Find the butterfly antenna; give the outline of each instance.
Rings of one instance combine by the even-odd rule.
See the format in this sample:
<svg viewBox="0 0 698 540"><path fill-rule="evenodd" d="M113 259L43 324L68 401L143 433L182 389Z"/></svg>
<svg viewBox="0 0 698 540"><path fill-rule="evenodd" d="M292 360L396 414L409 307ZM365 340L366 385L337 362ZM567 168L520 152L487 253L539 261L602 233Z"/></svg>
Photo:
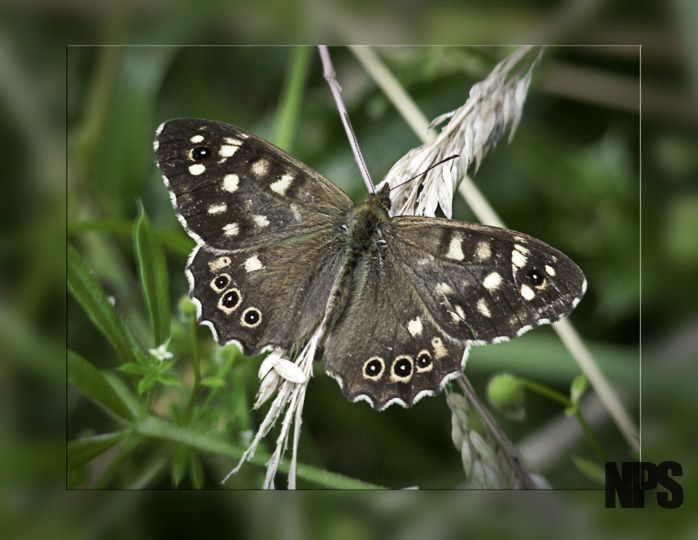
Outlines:
<svg viewBox="0 0 698 540"><path fill-rule="evenodd" d="M431 165L428 168L414 176L394 186L390 186L389 189L390 190L397 188L404 185L421 176L425 176L429 171L437 167L442 164L452 160L461 157L457 154L446 157L438 162Z"/></svg>

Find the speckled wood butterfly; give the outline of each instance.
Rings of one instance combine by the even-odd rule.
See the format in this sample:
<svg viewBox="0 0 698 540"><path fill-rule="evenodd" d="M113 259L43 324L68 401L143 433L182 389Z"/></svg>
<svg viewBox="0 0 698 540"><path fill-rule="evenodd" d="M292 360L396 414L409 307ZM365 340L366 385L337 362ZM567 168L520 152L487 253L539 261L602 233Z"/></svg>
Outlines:
<svg viewBox="0 0 698 540"><path fill-rule="evenodd" d="M236 342L247 355L273 348L288 350L306 342L322 320L326 323L318 354L328 374L337 380L348 400L365 400L379 411L394 403L409 407L422 397L436 394L463 369L470 345L502 342L567 315L578 304L587 286L582 272L567 256L531 236L505 229L435 218L389 215L389 194L386 187L356 206L340 188L270 143L234 126L201 119L174 119L159 126L154 144L157 162L182 225L197 244L188 261L186 272L200 322L210 327L218 343Z"/></svg>

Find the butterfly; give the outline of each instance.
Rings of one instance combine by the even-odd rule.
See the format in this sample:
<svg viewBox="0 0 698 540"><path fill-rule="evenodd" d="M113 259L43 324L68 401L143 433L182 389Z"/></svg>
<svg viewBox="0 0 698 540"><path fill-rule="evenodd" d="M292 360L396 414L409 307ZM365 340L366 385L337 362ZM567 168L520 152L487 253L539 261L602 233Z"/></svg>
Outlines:
<svg viewBox="0 0 698 540"><path fill-rule="evenodd" d="M434 395L463 370L470 346L507 341L539 325L551 323L570 313L585 293L586 281L581 269L564 254L537 239L511 230L438 218L389 215L390 199L387 186L355 205L344 192L321 175L272 144L244 130L223 123L199 119L176 119L165 122L156 130L155 157L180 222L197 244L187 262L186 273L200 323L208 326L220 344L236 343L247 356L272 349L297 350L322 323L323 332L316 358L323 358L325 372L337 380L345 396L352 401L364 400L378 411L396 403L408 408L422 397Z"/></svg>

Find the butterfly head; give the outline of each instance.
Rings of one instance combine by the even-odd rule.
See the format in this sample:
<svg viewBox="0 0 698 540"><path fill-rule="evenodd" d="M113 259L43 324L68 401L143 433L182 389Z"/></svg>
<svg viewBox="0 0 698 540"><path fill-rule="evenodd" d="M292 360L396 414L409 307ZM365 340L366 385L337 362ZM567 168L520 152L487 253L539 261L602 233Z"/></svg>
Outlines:
<svg viewBox="0 0 698 540"><path fill-rule="evenodd" d="M370 194L367 201L375 207L378 208L382 208L387 213L391 205L390 196L390 187L386 182L381 188L378 192Z"/></svg>

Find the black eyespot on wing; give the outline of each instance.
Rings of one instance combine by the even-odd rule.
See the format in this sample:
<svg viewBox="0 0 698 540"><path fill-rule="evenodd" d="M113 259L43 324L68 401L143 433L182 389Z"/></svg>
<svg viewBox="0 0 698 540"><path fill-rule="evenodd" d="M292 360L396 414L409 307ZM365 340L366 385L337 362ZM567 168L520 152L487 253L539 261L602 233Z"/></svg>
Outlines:
<svg viewBox="0 0 698 540"><path fill-rule="evenodd" d="M408 358L403 357L399 357L395 362L393 366L393 371L396 376L401 378L405 377L409 377L412 371L412 364Z"/></svg>
<svg viewBox="0 0 698 540"><path fill-rule="evenodd" d="M378 358L373 358L368 360L364 367L364 372L366 376L372 378L379 377L383 370L383 365L382 361Z"/></svg>
<svg viewBox="0 0 698 540"><path fill-rule="evenodd" d="M536 287L541 285L545 280L543 273L536 269L537 268L533 268L528 271L528 277L531 283Z"/></svg>
<svg viewBox="0 0 698 540"><path fill-rule="evenodd" d="M256 308L252 307L245 310L242 317L243 322L247 325L253 327L259 323L261 319L261 312Z"/></svg>
<svg viewBox="0 0 698 540"><path fill-rule="evenodd" d="M214 283L215 287L220 290L224 289L228 284L230 279L227 275L226 273L215 278Z"/></svg>
<svg viewBox="0 0 698 540"><path fill-rule="evenodd" d="M417 355L416 361L416 365L418 370L423 370L429 368L432 363L432 359L431 355L428 351L424 350Z"/></svg>
<svg viewBox="0 0 698 540"><path fill-rule="evenodd" d="M211 156L211 152L210 148L203 146L196 146L192 151L192 160L199 162L205 160Z"/></svg>
<svg viewBox="0 0 698 540"><path fill-rule="evenodd" d="M228 291L223 297L222 303L227 309L232 309L238 305L240 301L240 296L237 290ZM217 278L220 279L222 278Z"/></svg>

